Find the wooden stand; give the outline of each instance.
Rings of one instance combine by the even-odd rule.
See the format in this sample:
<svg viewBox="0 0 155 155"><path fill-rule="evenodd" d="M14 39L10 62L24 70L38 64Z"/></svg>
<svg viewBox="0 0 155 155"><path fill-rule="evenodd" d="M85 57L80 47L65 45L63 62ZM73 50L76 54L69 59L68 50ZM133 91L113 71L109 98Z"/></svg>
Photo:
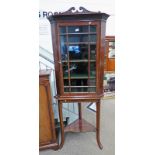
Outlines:
<svg viewBox="0 0 155 155"><path fill-rule="evenodd" d="M99 99L93 100L96 104L96 127L95 127L91 124L82 118L82 109L81 104L83 103L84 105L84 102L88 102L88 99L84 100L83 98L82 103L77 100L58 100L59 113L61 129L61 142L59 148L61 149L63 147L64 143L64 133L67 132L96 132L96 137L97 143L100 149L103 149L103 147L100 141L100 101ZM63 121L62 105L64 102L79 102L78 105L79 118L67 126L65 127L64 128ZM92 102L92 100L90 101ZM68 103L70 104L72 103Z"/></svg>

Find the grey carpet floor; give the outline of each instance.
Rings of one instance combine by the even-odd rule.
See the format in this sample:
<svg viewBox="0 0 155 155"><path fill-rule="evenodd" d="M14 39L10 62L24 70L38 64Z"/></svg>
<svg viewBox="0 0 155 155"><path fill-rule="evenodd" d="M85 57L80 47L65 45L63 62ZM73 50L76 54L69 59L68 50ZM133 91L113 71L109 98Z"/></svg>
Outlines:
<svg viewBox="0 0 155 155"><path fill-rule="evenodd" d="M103 148L101 151L99 148L96 141L96 137L95 132L81 133L65 133L65 143L62 149L57 151L49 150L40 151L39 155L114 155L115 153L115 103L114 105L115 100L113 99L109 99L107 100L102 100L101 107L101 143L103 144ZM95 112L92 111L87 108L88 104L83 104L83 118L88 121L94 125L95 125Z"/></svg>

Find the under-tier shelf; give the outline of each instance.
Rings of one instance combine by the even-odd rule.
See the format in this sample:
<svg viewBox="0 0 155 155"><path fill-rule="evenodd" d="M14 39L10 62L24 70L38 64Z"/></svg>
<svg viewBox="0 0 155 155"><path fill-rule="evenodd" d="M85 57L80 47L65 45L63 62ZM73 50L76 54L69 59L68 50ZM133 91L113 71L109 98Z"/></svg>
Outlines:
<svg viewBox="0 0 155 155"><path fill-rule="evenodd" d="M72 123L66 126L64 129L65 132L95 132L96 130L96 128L91 124L85 120L83 119L79 120L81 119L78 119L76 120Z"/></svg>

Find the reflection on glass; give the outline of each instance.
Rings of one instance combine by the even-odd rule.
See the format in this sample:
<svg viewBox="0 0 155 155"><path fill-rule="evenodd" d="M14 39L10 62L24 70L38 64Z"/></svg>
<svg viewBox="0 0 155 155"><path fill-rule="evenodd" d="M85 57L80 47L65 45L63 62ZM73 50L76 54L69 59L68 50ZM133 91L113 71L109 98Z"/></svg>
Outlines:
<svg viewBox="0 0 155 155"><path fill-rule="evenodd" d="M68 60L67 47L65 44L61 43L60 47L61 53L61 60L63 61L67 61Z"/></svg>
<svg viewBox="0 0 155 155"><path fill-rule="evenodd" d="M79 33L88 32L88 26L68 26L68 33Z"/></svg>
<svg viewBox="0 0 155 155"><path fill-rule="evenodd" d="M92 26L94 25L90 26L90 32L96 32L96 26Z"/></svg>
<svg viewBox="0 0 155 155"><path fill-rule="evenodd" d="M59 30L60 34L66 33L66 27L65 26L61 26Z"/></svg>
<svg viewBox="0 0 155 155"><path fill-rule="evenodd" d="M74 62L70 63L70 70L69 68L70 72L71 78L73 77L76 78L80 78L78 77L83 78L88 78L88 62L75 62L73 63Z"/></svg>
<svg viewBox="0 0 155 155"><path fill-rule="evenodd" d="M96 75L96 63L95 62L91 62L90 65L90 77L95 77Z"/></svg>
<svg viewBox="0 0 155 155"><path fill-rule="evenodd" d="M78 60L87 59L88 61L88 45L84 44L77 44L75 45L70 45L68 46L69 56L70 61L71 60L75 60L80 59Z"/></svg>
<svg viewBox="0 0 155 155"><path fill-rule="evenodd" d="M88 42L88 35L80 34L75 34L73 35L68 35L68 41L71 42Z"/></svg>
<svg viewBox="0 0 155 155"><path fill-rule="evenodd" d="M64 78L68 78L68 65L65 61L63 64L62 62L63 70L63 76Z"/></svg>
<svg viewBox="0 0 155 155"><path fill-rule="evenodd" d="M92 42L96 42L96 35L92 34L94 35L90 35L90 40L88 41Z"/></svg>
<svg viewBox="0 0 155 155"><path fill-rule="evenodd" d="M92 60L96 60L96 45L90 45L90 59Z"/></svg>

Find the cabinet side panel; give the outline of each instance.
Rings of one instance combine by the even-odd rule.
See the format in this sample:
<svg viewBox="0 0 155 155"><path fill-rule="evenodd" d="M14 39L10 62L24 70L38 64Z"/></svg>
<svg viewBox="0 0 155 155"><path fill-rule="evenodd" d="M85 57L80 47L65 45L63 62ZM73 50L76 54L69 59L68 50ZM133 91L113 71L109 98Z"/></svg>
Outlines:
<svg viewBox="0 0 155 155"><path fill-rule="evenodd" d="M57 94L60 94L60 89L61 85L60 84L60 80L56 77L59 77L60 73L60 67L58 61L59 63L59 55L58 50L57 35L57 31L56 22L52 22L51 25L52 39L53 50L54 58L55 69L56 81L57 90Z"/></svg>
<svg viewBox="0 0 155 155"><path fill-rule="evenodd" d="M39 85L39 142L42 143L49 143L53 137L52 136L51 129L50 120L50 116L48 106L48 102L46 88L44 85Z"/></svg>
<svg viewBox="0 0 155 155"><path fill-rule="evenodd" d="M100 56L100 93L103 93L104 91L103 85L104 71L104 63L105 49L105 37L106 23L104 20L101 20L101 41Z"/></svg>

